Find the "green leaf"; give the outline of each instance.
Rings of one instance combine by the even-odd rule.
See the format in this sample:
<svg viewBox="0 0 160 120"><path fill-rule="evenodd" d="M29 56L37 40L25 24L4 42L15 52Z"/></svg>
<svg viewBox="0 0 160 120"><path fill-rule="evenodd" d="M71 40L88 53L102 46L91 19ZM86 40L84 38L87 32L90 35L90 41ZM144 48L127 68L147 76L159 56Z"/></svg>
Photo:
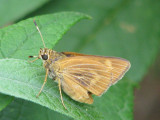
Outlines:
<svg viewBox="0 0 160 120"><path fill-rule="evenodd" d="M40 35L37 30L33 22L33 18L31 18L13 25L6 28L0 30L0 46L0 55L4 58L9 58L24 59L28 59L28 56L31 55L38 55L40 48L44 48ZM34 18L36 21L42 33L43 37L45 41L46 47L51 48L57 43L68 30L70 27L80 20L85 18L89 18L90 17L83 14L71 12L63 12L61 13L48 15L40 16Z"/></svg>
<svg viewBox="0 0 160 120"><path fill-rule="evenodd" d="M0 81L1 85L0 86L0 92L6 94L21 98L40 104L49 108L57 111L77 119L91 119L99 117L98 112L91 106L75 102L71 98L64 94L63 96L64 102L68 110L65 110L61 102L58 89L57 84L52 81L54 80L49 79L39 99L36 98L36 95L40 89L43 82L44 81L45 71L42 65L32 64L25 60L20 59L26 59L28 55L34 54L32 55L37 55L40 47L43 47L42 41L40 40L40 36L35 27L33 23L33 18L20 22L19 23L3 29L0 31L1 41L1 45L0 52L4 59L0 59ZM42 16L36 17L35 18L45 40L46 46L49 48L53 47L66 31L74 24L80 20L86 18L90 18L83 14L71 12L64 12L60 13Z"/></svg>
<svg viewBox="0 0 160 120"><path fill-rule="evenodd" d="M44 4L48 2L48 0L0 0L0 26L7 25L5 24L10 24L19 19L23 17L27 14L30 13L38 8Z"/></svg>
<svg viewBox="0 0 160 120"><path fill-rule="evenodd" d="M107 92L108 93L104 94L101 98L96 98L95 101L94 105L98 110L99 111L103 114L103 117L109 120L113 119L114 120L129 120L133 118L133 108L132 110L133 104L133 92L134 88L133 83L132 83L125 77L115 85L110 88Z"/></svg>
<svg viewBox="0 0 160 120"><path fill-rule="evenodd" d="M0 111L6 107L6 106L12 102L13 99L14 98L6 95L0 94Z"/></svg>
<svg viewBox="0 0 160 120"><path fill-rule="evenodd" d="M31 103L33 102L26 101L19 99L15 99L11 104L7 106L7 108L0 113L0 119L3 120L9 119L10 120L18 120L16 119L21 120L53 120L53 119L57 120L70 120L72 119L68 117L68 119L66 117L66 116L49 109L45 107L43 107L37 104Z"/></svg>
<svg viewBox="0 0 160 120"><path fill-rule="evenodd" d="M64 94L63 95L64 102L68 110L67 109L66 111L61 102L58 88L57 83L53 82L53 80L49 79L48 80L42 93L39 98L36 98L36 96L39 91L44 80L45 75L45 71L42 66L39 66L32 63L27 63L29 62L25 60L13 59L1 59L0 62L0 67L1 65L0 72L0 81L1 83L0 90L2 93L11 95L31 101L47 107L51 109L73 117L79 119L90 119L97 118L98 114L98 112L96 112L92 106L87 105L78 103L74 101L68 96ZM85 111L87 110L88 112Z"/></svg>

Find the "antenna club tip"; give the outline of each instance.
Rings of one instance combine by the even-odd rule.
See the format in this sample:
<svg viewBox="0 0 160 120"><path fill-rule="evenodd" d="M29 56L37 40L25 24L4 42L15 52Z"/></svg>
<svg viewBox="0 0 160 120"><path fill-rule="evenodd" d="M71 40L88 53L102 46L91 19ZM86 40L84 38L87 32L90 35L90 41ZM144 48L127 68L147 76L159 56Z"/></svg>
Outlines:
<svg viewBox="0 0 160 120"><path fill-rule="evenodd" d="M34 18L33 21L35 25L36 27L37 25L37 24Z"/></svg>

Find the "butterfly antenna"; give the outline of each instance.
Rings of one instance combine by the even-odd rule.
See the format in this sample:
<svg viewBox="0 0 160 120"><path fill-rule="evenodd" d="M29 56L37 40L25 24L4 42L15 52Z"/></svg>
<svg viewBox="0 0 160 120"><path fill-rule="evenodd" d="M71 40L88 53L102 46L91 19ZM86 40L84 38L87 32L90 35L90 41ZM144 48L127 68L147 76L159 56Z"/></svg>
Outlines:
<svg viewBox="0 0 160 120"><path fill-rule="evenodd" d="M35 20L33 20L34 23L37 29L40 34L44 47L45 48L46 48L43 37L37 24Z"/></svg>

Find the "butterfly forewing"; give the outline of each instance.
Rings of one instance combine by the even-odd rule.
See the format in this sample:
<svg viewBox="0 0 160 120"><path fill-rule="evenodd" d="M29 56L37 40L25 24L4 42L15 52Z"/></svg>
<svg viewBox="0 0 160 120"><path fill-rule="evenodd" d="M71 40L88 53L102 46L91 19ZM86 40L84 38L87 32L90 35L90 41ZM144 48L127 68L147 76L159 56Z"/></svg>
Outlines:
<svg viewBox="0 0 160 120"><path fill-rule="evenodd" d="M115 83L120 79L121 79L124 74L129 68L130 67L130 63L127 61L123 59L112 57L106 57L94 56L88 55L90 56L80 56L68 57L58 61L58 62L60 66L60 72L64 79L65 82L65 79L73 81L89 91L90 92L98 96L99 96L107 90L110 86L111 85Z"/></svg>

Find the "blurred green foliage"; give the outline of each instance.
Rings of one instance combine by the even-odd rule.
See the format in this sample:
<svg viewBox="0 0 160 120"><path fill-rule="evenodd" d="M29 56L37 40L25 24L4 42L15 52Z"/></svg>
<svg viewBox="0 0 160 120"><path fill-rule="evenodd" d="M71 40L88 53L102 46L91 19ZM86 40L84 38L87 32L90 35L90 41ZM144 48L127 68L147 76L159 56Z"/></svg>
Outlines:
<svg viewBox="0 0 160 120"><path fill-rule="evenodd" d="M0 0L0 25L3 26L12 23L21 19L25 19L27 18L50 13L55 13L61 11L72 11L81 12L92 16L93 20L84 20L77 24L68 31L58 43L56 46L52 46L54 50L61 51L70 51L79 52L87 54L91 54L109 56L113 56L122 57L127 59L131 61L132 66L130 70L126 75L126 77L110 88L101 98L97 97L94 97L95 101L93 107L99 112L103 119L109 119L117 120L124 119L126 120L133 119L133 101L134 97L133 90L135 86L139 83L147 72L151 64L153 64L159 50L160 42L160 17L159 15L160 1L156 0L154 2L150 0L136 0L132 1L128 0L119 0L109 1L103 0L99 1L95 0L80 0L82 1L74 0L65 0L57 1L59 0L50 1L46 4L47 1L43 0L36 0L33 5L32 2L26 2L23 0L20 3L18 0L14 0L15 2L10 3L10 1ZM15 98L15 100L5 109L0 113L0 119L4 120L7 119L15 119L15 118L28 120L33 119L38 120L42 120L45 118L46 120L55 119L67 119L67 117L48 109L30 102L29 102ZM0 40L0 47L1 52L0 57L4 59L4 54L6 54L15 46L19 39L19 35L17 35L17 40L13 43L4 48L2 47L5 43ZM48 40L47 36L50 34L55 35L54 28L52 29L42 29L41 31L44 35L45 41L52 41L52 39ZM12 57L18 59L25 59L24 56L30 53L26 50L23 57L22 53ZM36 47L30 46L29 50L34 51L33 53L38 53L38 48L43 47L38 45ZM34 44L40 39L37 34L37 41L33 41L28 38L28 46ZM10 99L6 98L3 94L0 98L4 98L5 106L10 103ZM12 12L8 12L9 8L11 9L18 8ZM88 115L88 110L84 112ZM32 25L26 24L27 27ZM18 31L21 35L21 30ZM23 31L24 37L26 34ZM31 12L36 9L37 11ZM45 5L39 8L43 4ZM4 36L0 36L1 39ZM66 95L65 98L68 99ZM94 119L99 119L98 117ZM53 31L51 34L51 30ZM3 48L4 51L1 50Z"/></svg>
<svg viewBox="0 0 160 120"><path fill-rule="evenodd" d="M43 5L49 1L50 0L0 0L0 26L8 25L9 24L13 24L15 21L19 21L18 20L23 18L24 17L28 14L32 12L38 8L39 8Z"/></svg>

